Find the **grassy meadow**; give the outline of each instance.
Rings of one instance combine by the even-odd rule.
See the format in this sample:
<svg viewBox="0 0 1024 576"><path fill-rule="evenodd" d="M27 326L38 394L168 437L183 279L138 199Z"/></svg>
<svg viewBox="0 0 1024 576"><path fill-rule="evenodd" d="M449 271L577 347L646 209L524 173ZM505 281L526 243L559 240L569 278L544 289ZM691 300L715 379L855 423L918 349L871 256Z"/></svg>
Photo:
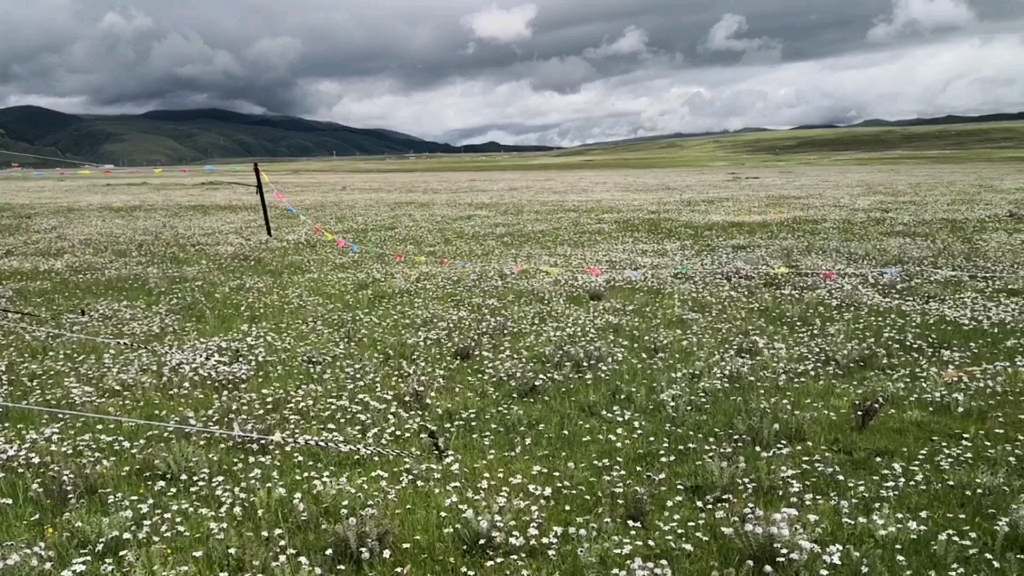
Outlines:
<svg viewBox="0 0 1024 576"><path fill-rule="evenodd" d="M970 163L1010 163L1024 161L1024 122L992 122L988 123L901 127L864 127L762 132L614 143L571 148L549 153L485 154L440 154L362 158L314 159L298 162L267 159L300 172L392 172L513 171L690 168L714 166L731 167L779 167L796 165L819 166L864 166L922 164L944 165Z"/></svg>
<svg viewBox="0 0 1024 576"><path fill-rule="evenodd" d="M251 441L14 409L0 409L0 574L140 574L236 575L377 574L653 575L686 574L1019 574L1024 572L1024 275L1024 179L1018 165L1005 163L737 166L660 170L452 171L378 174L376 164L266 165L273 182L312 221L305 224L270 197L274 239L266 239L252 190L213 183L207 174L0 179L0 306L47 316L0 318L0 401L279 436L283 442ZM408 451L410 458L292 445L295 436ZM168 354L40 333L10 322L165 347ZM314 233L312 223L364 248L358 255Z"/></svg>

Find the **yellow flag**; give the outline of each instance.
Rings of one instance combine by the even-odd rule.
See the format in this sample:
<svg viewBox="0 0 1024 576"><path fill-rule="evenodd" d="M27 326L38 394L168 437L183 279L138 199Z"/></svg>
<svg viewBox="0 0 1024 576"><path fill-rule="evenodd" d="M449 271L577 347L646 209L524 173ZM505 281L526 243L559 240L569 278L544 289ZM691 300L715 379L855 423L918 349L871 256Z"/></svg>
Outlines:
<svg viewBox="0 0 1024 576"><path fill-rule="evenodd" d="M158 174L163 172L163 169L154 169L153 172Z"/></svg>
<svg viewBox="0 0 1024 576"><path fill-rule="evenodd" d="M787 274L790 270L789 268L784 266L780 266L775 269L775 273L778 274Z"/></svg>
<svg viewBox="0 0 1024 576"><path fill-rule="evenodd" d="M426 262L426 258L422 256L418 256L414 258L414 262L417 264L425 264Z"/></svg>
<svg viewBox="0 0 1024 576"><path fill-rule="evenodd" d="M269 183L270 181L270 180L266 173L261 170L260 169L260 173L264 180Z"/></svg>
<svg viewBox="0 0 1024 576"><path fill-rule="evenodd" d="M325 233L324 238L329 241L334 239L334 236L330 233Z"/></svg>
<svg viewBox="0 0 1024 576"><path fill-rule="evenodd" d="M91 171L85 170L82 170L77 173L80 174L86 175L91 174Z"/></svg>

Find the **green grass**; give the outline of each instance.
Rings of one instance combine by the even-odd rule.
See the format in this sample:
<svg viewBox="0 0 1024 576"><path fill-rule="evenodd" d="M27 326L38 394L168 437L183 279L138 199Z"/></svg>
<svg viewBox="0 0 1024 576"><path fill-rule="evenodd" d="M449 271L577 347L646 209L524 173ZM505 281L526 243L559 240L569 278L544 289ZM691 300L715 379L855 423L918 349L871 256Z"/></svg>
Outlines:
<svg viewBox="0 0 1024 576"><path fill-rule="evenodd" d="M904 127L874 127L762 132L588 146L543 153L440 155L418 155L412 159L404 157L307 161L274 165L279 169L286 166L298 171L384 171L393 172L506 171L591 169L648 169L719 166L732 167L764 167L798 165L868 165L992 163L1018 162L1024 158L1024 122L995 122L994 123Z"/></svg>
<svg viewBox="0 0 1024 576"><path fill-rule="evenodd" d="M783 574L1021 573L1024 568L1024 380L1022 219L1006 215L1024 204L1015 164L954 166L803 166L677 170L333 175L276 165L272 181L317 224L367 248L358 256L340 250L273 203L274 240L266 240L252 194L175 175L111 178L109 188L89 179L7 181L0 202L0 306L52 315L50 320L2 319L175 349L171 356L0 326L0 398L9 401L266 434L302 435L413 452L412 460L230 439L7 409L0 410L0 562L10 574L108 573L271 574L580 574L764 574L766 565ZM886 405L864 431L855 427L855 406L882 396ZM897 280L863 269L904 266ZM441 437L447 458L436 458L428 431ZM942 275L921 267L1007 276ZM746 277L724 274L739 263L758 271ZM435 264L442 257L474 263L466 269ZM838 282L821 280L822 268L841 270ZM598 279L582 272L594 264L607 269Z"/></svg>

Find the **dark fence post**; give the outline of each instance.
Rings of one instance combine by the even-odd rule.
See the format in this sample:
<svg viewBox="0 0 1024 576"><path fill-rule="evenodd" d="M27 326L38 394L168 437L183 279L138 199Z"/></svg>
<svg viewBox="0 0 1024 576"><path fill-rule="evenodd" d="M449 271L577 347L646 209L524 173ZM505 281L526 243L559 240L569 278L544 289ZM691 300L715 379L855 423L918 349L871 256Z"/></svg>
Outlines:
<svg viewBox="0 0 1024 576"><path fill-rule="evenodd" d="M258 164L259 163L253 163L256 180L256 186L258 195L261 203L262 211L268 237L272 237L271 227L268 214L260 170Z"/></svg>

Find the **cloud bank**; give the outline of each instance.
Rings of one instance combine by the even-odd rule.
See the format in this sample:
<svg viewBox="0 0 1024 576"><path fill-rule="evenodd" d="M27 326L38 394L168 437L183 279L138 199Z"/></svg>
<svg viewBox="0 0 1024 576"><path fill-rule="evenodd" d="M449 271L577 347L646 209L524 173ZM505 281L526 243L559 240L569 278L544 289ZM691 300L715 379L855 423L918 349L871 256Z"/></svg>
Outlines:
<svg viewBox="0 0 1024 576"><path fill-rule="evenodd" d="M488 141L566 145L666 133L857 121L871 117L896 118L1024 110L1024 2L985 0L869 0L855 4L833 0L709 1L619 0L588 4L557 0L495 4L468 0L445 0L420 9L351 0L248 3L236 0L180 7L144 0L114 9L93 0L40 0L0 18L0 106L32 103L71 112L139 112L154 108L223 107L241 111L295 114L363 127L381 127L454 143Z"/></svg>

